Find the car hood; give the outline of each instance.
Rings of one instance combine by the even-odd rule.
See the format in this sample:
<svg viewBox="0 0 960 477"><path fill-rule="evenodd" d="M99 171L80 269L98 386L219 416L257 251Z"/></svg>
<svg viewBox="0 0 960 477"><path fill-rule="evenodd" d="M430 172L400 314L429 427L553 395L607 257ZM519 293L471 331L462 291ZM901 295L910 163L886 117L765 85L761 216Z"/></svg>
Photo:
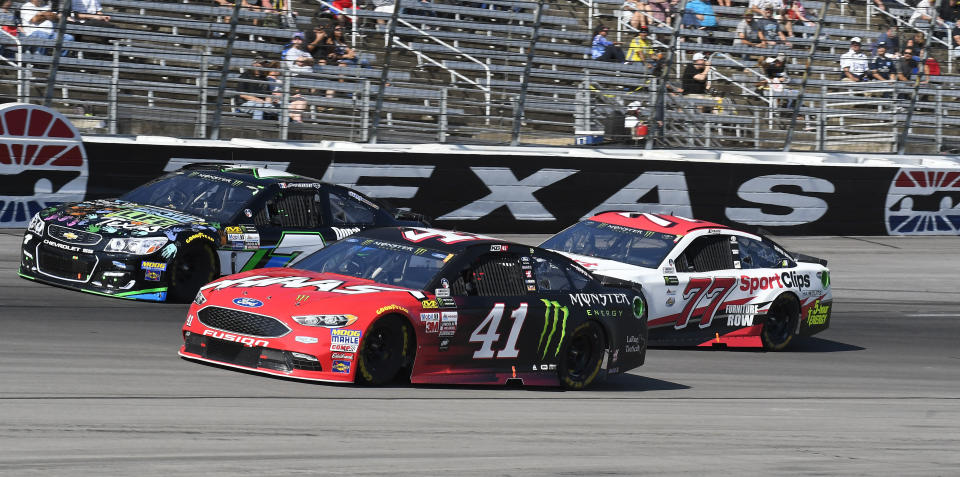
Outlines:
<svg viewBox="0 0 960 477"><path fill-rule="evenodd" d="M105 237L123 237L166 236L173 241L177 234L185 230L216 231L219 224L211 224L201 217L169 209L115 199L100 200L64 204L42 210L38 215L44 222L76 231L99 234Z"/></svg>
<svg viewBox="0 0 960 477"><path fill-rule="evenodd" d="M318 273L292 268L264 268L227 276L210 283L200 289L206 304L246 310L257 313L266 312L275 316L296 314L325 313L347 313L369 315L379 315L395 309L409 313L409 307L419 305L419 300L427 298L427 293L406 288L386 285L369 280L332 273Z"/></svg>
<svg viewBox="0 0 960 477"><path fill-rule="evenodd" d="M642 267L615 261L567 252L556 251L572 259L585 268L595 274L636 282L640 282L642 278L651 277L661 277L663 274L675 272L668 270L661 270L653 268Z"/></svg>

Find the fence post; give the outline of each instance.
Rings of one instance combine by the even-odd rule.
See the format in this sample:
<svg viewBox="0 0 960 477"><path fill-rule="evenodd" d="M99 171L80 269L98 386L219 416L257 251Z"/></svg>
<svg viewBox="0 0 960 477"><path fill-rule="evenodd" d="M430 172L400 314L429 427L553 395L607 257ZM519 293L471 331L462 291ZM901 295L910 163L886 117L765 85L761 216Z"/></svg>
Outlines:
<svg viewBox="0 0 960 477"><path fill-rule="evenodd" d="M363 88L363 95L361 101L361 108L360 115L361 113L360 138L360 142L367 142L369 139L370 129L369 131L370 123L370 108L371 86L371 80L365 80Z"/></svg>
<svg viewBox="0 0 960 477"><path fill-rule="evenodd" d="M656 101L654 108L654 121L656 125L657 138L648 137L645 149L653 149L654 143L658 138L662 143L664 141L665 119L665 99L667 78L674 61L674 53L676 50L682 22L682 12L685 11L687 0L681 0L678 10L681 14L676 15L674 21L673 30L667 50L667 54L664 60L664 66L661 72L658 85ZM678 64L677 73L681 72Z"/></svg>
<svg viewBox="0 0 960 477"><path fill-rule="evenodd" d="M199 97L200 105L199 120L195 132L196 136L200 138L206 138L206 132L208 108L207 101L208 73L208 62L211 50L208 45L204 50L201 60L201 68L199 82Z"/></svg>
<svg viewBox="0 0 960 477"><path fill-rule="evenodd" d="M529 45L527 52L526 62L521 80L521 88L517 107L514 113L511 140L511 146L518 146L522 119L524 115L524 111L530 73L535 52L535 45L538 39L541 22L541 17L544 4L544 0L538 0L537 7L534 18L534 23Z"/></svg>
<svg viewBox="0 0 960 477"><path fill-rule="evenodd" d="M929 44L928 47L920 50L923 52L916 77L914 79L913 92L903 127L897 139L897 153L901 155L905 154L907 145L907 140L910 127L915 109L920 86L920 79L923 74L924 67L929 57ZM926 39L932 39L939 15L941 0L936 0L932 10L927 10L931 17Z"/></svg>
<svg viewBox="0 0 960 477"><path fill-rule="evenodd" d="M935 111L936 117L936 131L935 133L937 152L943 151L943 122L942 99L942 85L937 84L936 105Z"/></svg>
<svg viewBox="0 0 960 477"><path fill-rule="evenodd" d="M814 58L821 34L826 14L830 6L830 0L824 2L823 12L818 15L818 19L813 41L808 54L805 59L805 67L798 95L794 101L793 113L790 122L785 139L783 151L790 152L793 134L796 127L798 113L802 105L805 90L810 74L810 69Z"/></svg>
<svg viewBox="0 0 960 477"><path fill-rule="evenodd" d="M446 86L441 89L440 109L439 122L438 142L442 144L446 142L447 131L448 127L448 90Z"/></svg>
<svg viewBox="0 0 960 477"><path fill-rule="evenodd" d="M224 94L229 73L233 47L240 13L240 9L242 2L236 1L234 3L227 40L226 48L223 59L223 64L221 68L221 74L215 106L214 115L212 121L210 138L216 140L220 139L220 129Z"/></svg>
<svg viewBox="0 0 960 477"><path fill-rule="evenodd" d="M386 34L385 56L381 70L379 89L374 112L374 116L371 131L368 140L369 143L374 144L378 143L380 117L381 117L386 86L389 77L389 73L392 57L393 41L395 37L395 32L399 14L402 8L401 5L402 0L395 0L394 8Z"/></svg>
<svg viewBox="0 0 960 477"><path fill-rule="evenodd" d="M111 80L108 96L108 133L114 135L118 133L118 107L119 97L118 93L119 77L120 42L123 40L113 40L113 58Z"/></svg>
<svg viewBox="0 0 960 477"><path fill-rule="evenodd" d="M55 88L57 75L61 57L66 26L66 19L72 8L72 0L62 0L61 11L58 18L56 42L54 50L51 65L48 74L46 87L43 106L50 107L52 103L53 92Z"/></svg>
<svg viewBox="0 0 960 477"><path fill-rule="evenodd" d="M291 77L291 73L285 60L281 65L283 77L279 121L279 139L284 140L288 140L289 128L289 112Z"/></svg>

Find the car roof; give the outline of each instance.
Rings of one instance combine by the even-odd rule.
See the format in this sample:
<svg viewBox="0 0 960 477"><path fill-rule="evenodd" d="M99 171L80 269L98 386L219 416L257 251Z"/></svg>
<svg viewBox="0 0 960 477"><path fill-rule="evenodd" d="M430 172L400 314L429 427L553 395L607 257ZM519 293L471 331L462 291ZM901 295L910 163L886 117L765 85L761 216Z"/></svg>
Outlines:
<svg viewBox="0 0 960 477"><path fill-rule="evenodd" d="M262 185L277 184L313 184L322 183L322 181L276 169L248 167L229 164L195 163L183 167L179 171L188 172L195 172Z"/></svg>
<svg viewBox="0 0 960 477"><path fill-rule="evenodd" d="M519 244L487 236L464 232L422 227L382 227L369 229L356 233L351 237L383 240L417 246L417 245L451 253L459 253L474 246L496 244L528 248L529 246Z"/></svg>
<svg viewBox="0 0 960 477"><path fill-rule="evenodd" d="M601 213L590 218L588 220L633 228L635 229L679 235L685 235L695 230L702 229L724 229L731 230L729 227L711 222L664 214L617 211Z"/></svg>

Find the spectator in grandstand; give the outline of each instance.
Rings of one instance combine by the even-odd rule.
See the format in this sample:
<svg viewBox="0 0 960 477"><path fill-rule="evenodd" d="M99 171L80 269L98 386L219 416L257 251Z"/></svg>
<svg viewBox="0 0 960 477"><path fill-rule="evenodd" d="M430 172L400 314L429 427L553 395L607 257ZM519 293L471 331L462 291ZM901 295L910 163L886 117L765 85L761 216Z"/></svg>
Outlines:
<svg viewBox="0 0 960 477"><path fill-rule="evenodd" d="M57 35L54 30L54 22L59 21L60 15L52 11L49 3L45 0L30 0L21 6L20 11L22 26L23 37L29 39L55 39ZM75 39L73 35L65 33L63 35L64 41L71 42ZM66 56L70 53L65 47L61 51L61 56ZM47 48L39 48L39 54L47 54Z"/></svg>
<svg viewBox="0 0 960 477"><path fill-rule="evenodd" d="M267 82L267 75L262 68L269 64L263 58L258 58L253 61L252 68L248 68L240 75L237 89L239 93L238 97L244 102L234 111L241 114L250 114L253 119L262 120L267 112L276 107L270 86ZM276 119L276 114L270 113L266 117L270 119Z"/></svg>
<svg viewBox="0 0 960 477"><path fill-rule="evenodd" d="M915 25L917 21L925 21L927 22L934 21L934 16L937 17L935 22L938 27L949 30L953 28L954 24L947 21L939 15L937 9L934 8L930 0L920 0L916 5L913 13L908 21L909 25Z"/></svg>
<svg viewBox="0 0 960 477"><path fill-rule="evenodd" d="M754 15L752 11L746 10L743 14L743 18L738 25L736 32L738 37L733 44L737 44L752 47L765 47L765 41L762 30L758 22L754 20ZM743 55L744 59L747 56Z"/></svg>
<svg viewBox="0 0 960 477"><path fill-rule="evenodd" d="M944 21L955 26L956 27L957 22L960 21L960 0L941 0L939 15Z"/></svg>
<svg viewBox="0 0 960 477"><path fill-rule="evenodd" d="M759 26L763 33L765 45L769 47L773 47L781 44L789 48L791 44L784 33L780 28L780 24L773 18L773 9L769 6L764 8L763 13L763 17L757 20Z"/></svg>
<svg viewBox="0 0 960 477"><path fill-rule="evenodd" d="M663 23L667 22L667 18L671 11L672 2L669 0L648 0L646 4L648 14L653 17L654 23L658 22ZM650 20L648 17L648 27Z"/></svg>
<svg viewBox="0 0 960 477"><path fill-rule="evenodd" d="M790 37L794 36L792 30L792 22L801 22L805 26L816 26L815 19L811 13L808 12L800 0L794 0L789 3L789 6L784 13L786 20L790 25Z"/></svg>
<svg viewBox="0 0 960 477"><path fill-rule="evenodd" d="M72 5L72 14L69 20L90 26L101 27L110 27L114 26L110 22L111 17L103 13L101 2L100 0L73 0Z"/></svg>
<svg viewBox="0 0 960 477"><path fill-rule="evenodd" d="M241 0L241 8L246 8L252 11L258 11L261 9L258 5L249 3L247 0ZM228 7L232 10L236 0L214 0L217 5L224 7ZM231 16L225 16L224 19L225 23L231 23ZM223 32L215 32L220 34L216 36L224 36ZM253 25L257 25L257 21L255 20Z"/></svg>
<svg viewBox="0 0 960 477"><path fill-rule="evenodd" d="M717 29L717 23L716 16L709 0L691 0L686 3L686 7L682 19L682 24L689 28L710 32ZM712 38L706 37L701 40L705 43L713 43Z"/></svg>
<svg viewBox="0 0 960 477"><path fill-rule="evenodd" d="M866 54L861 51L861 37L855 37L851 39L851 46L848 52L841 55L840 63L841 71L841 80L849 82L859 82L864 80L863 78L868 69L870 62Z"/></svg>
<svg viewBox="0 0 960 477"><path fill-rule="evenodd" d="M882 81L889 81L903 78L902 74L898 74L896 63L895 59L887 56L885 43L877 43L877 54L870 63L868 67L868 75L871 80Z"/></svg>
<svg viewBox="0 0 960 477"><path fill-rule="evenodd" d="M332 30L332 34L329 39L327 45L328 50L326 62L328 64L343 66L354 66L369 67L368 61L359 57L356 51L348 46L343 36L344 32L344 27L340 26L335 26Z"/></svg>
<svg viewBox="0 0 960 477"><path fill-rule="evenodd" d="M292 46L283 53L283 59L286 63L286 67L292 72L296 74L303 73L309 73L313 71L313 67L315 62L313 57L306 49L304 40L305 38L303 32L295 32L291 38Z"/></svg>
<svg viewBox="0 0 960 477"><path fill-rule="evenodd" d="M654 52L651 41L649 39L649 28L641 25L638 29L638 33L634 39L630 42L626 56L626 61L633 62L645 63L649 60L654 60Z"/></svg>
<svg viewBox="0 0 960 477"><path fill-rule="evenodd" d="M395 9L395 0L370 0L372 6L375 12L392 14ZM385 29L386 19L379 18L375 21L377 21L377 29L380 30Z"/></svg>
<svg viewBox="0 0 960 477"><path fill-rule="evenodd" d="M646 5L639 0L624 0L622 7L621 21L625 24L629 24L632 28L636 29L640 26L647 26L647 19L643 13L646 9Z"/></svg>
<svg viewBox="0 0 960 477"><path fill-rule="evenodd" d="M703 53L698 52L693 55L693 63L687 65L683 73L681 93L686 96L707 98L706 93L708 88L709 76L711 65Z"/></svg>
<svg viewBox="0 0 960 477"><path fill-rule="evenodd" d="M764 9L769 8L773 10L775 16L781 15L786 6L782 0L750 0L748 4L748 9L758 17L762 17Z"/></svg>
<svg viewBox="0 0 960 477"><path fill-rule="evenodd" d="M266 66L270 68L267 79L272 96L272 102L278 105L282 103L283 87L283 83L280 77L280 65L276 62L272 62ZM289 96L289 100L287 104L289 112L289 117L290 121L298 123L302 122L302 112L306 109L308 102L299 94L295 92Z"/></svg>
<svg viewBox="0 0 960 477"><path fill-rule="evenodd" d="M925 46L925 35L920 32L916 32L913 37L907 39L902 48L910 47L914 49L914 51L918 51L922 50Z"/></svg>
<svg viewBox="0 0 960 477"><path fill-rule="evenodd" d="M16 14L12 5L12 0L3 0L0 4L0 25L4 31L12 36L17 36L18 34ZM4 52L4 56L7 56Z"/></svg>
<svg viewBox="0 0 960 477"><path fill-rule="evenodd" d="M911 80L914 75L921 74L920 67L922 58L916 55L912 47L905 47L900 57L898 64L898 73L903 77L902 80L907 81ZM920 83L926 83L928 79L924 78Z"/></svg>
<svg viewBox="0 0 960 477"><path fill-rule="evenodd" d="M304 33L304 44L307 52L311 54L315 60L315 64L320 64L321 59L325 62L328 52L327 46L331 31L327 29L319 22L315 22L310 30Z"/></svg>
<svg viewBox="0 0 960 477"><path fill-rule="evenodd" d="M624 53L617 43L610 41L607 37L609 32L609 28L601 24L596 27L592 41L591 55L592 59L601 61L625 63L626 59Z"/></svg>
<svg viewBox="0 0 960 477"><path fill-rule="evenodd" d="M886 43L888 52L895 53L900 51L899 29L896 25L886 26L885 30L879 34L873 46L872 51L873 56L877 54L877 45L880 43Z"/></svg>

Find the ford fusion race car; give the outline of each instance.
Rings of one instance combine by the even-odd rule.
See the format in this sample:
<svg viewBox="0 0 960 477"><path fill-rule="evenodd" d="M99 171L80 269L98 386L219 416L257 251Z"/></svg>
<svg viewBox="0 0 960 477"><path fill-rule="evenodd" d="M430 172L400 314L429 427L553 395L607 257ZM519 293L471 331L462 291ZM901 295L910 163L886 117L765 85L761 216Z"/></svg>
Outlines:
<svg viewBox="0 0 960 477"><path fill-rule="evenodd" d="M388 210L384 205L353 190L281 171L198 164L166 175L137 188L117 199L87 201L43 209L33 217L23 237L19 275L25 278L77 290L123 298L162 301L166 299L188 302L202 285L223 274L263 267L274 267L296 262L305 255L365 227L389 225L423 225L421 216Z"/></svg>
<svg viewBox="0 0 960 477"><path fill-rule="evenodd" d="M413 383L502 384L513 379L531 385L560 385L573 389L583 388L611 373L621 373L643 364L647 344L646 303L636 285L611 278L605 284L572 261L556 253L477 235L432 229L398 227L363 231L314 253L295 264L296 268L269 268L227 276L204 286L197 295L182 328L184 343L179 353L184 358L303 380L380 384L392 380L402 371Z"/></svg>
<svg viewBox="0 0 960 477"><path fill-rule="evenodd" d="M829 327L832 304L829 269L825 260L788 252L769 239L714 223L660 214L621 212L606 212L576 224L545 241L541 246L562 253L597 274L631 281L641 285L649 304L650 345L673 346L699 345L704 346L762 347L770 350L781 350L797 335L813 335Z"/></svg>

